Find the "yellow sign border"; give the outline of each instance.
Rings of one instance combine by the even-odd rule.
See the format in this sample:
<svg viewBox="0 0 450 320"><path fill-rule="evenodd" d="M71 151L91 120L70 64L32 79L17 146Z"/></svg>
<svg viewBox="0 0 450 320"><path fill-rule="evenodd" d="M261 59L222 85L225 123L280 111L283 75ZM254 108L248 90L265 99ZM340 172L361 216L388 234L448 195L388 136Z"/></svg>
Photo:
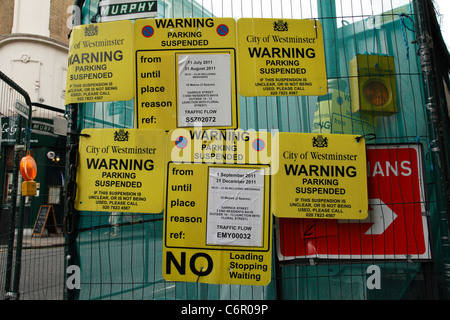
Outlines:
<svg viewBox="0 0 450 320"><path fill-rule="evenodd" d="M246 97L261 96L306 96L325 95L328 87L322 26L319 20L299 19L253 18L240 18L237 22L237 33L239 72L239 91L241 95ZM303 63L299 57L290 58L290 56L300 54L293 49L305 49L303 56L311 59ZM309 49L314 49L314 57L309 57ZM269 73L265 74L267 70L262 74L260 69L269 69ZM295 74L287 73L293 69L295 69ZM294 39L294 42L289 39L285 41L285 37ZM283 37L283 41L273 41ZM279 25L276 31L274 25ZM286 45L291 45L285 51ZM252 53L246 52L251 49ZM288 32L287 36L283 32ZM285 54L289 58L284 58Z"/></svg>
<svg viewBox="0 0 450 320"><path fill-rule="evenodd" d="M167 136L163 129L133 129L117 128L103 129L89 128L82 130L79 147L80 151L80 157L77 169L77 183L84 186L78 189L75 201L75 209L82 211L123 212L151 213L160 214L164 208L164 190L167 148ZM141 139L146 145L131 145L124 140L125 145L109 144L112 139L105 136L126 135L133 131L134 139ZM116 168L120 166L129 168L127 172ZM128 185L116 187L111 184L124 183ZM136 149L142 149L138 155ZM153 141L152 146L146 143ZM132 161L133 159L143 161L141 162ZM88 165L94 168L89 170ZM128 174L120 176L123 172ZM154 134L151 138L150 133ZM119 161L125 159L125 162Z"/></svg>
<svg viewBox="0 0 450 320"><path fill-rule="evenodd" d="M72 32L69 43L69 52L66 82L66 91L65 104L122 101L127 101L133 99L135 90L134 75L135 71L134 60L134 44L133 23L129 20L120 20L122 21L107 22L99 24L91 24L75 26ZM73 61L76 55L80 68L87 67L82 73L75 68ZM72 80L71 78L76 75L86 77L88 80ZM97 77L102 74L101 78L90 80L89 77L95 75L91 72L96 72ZM109 59L107 50L111 50L110 54L111 58L109 62L105 60ZM119 48L113 53L113 51L116 46ZM95 60L105 61L92 63ZM95 71L90 71L92 66ZM120 51L119 55L115 54ZM97 52L97 56L93 55ZM117 57L121 57L119 61Z"/></svg>
<svg viewBox="0 0 450 320"><path fill-rule="evenodd" d="M368 206L366 146L364 137L358 135L338 134L302 133L279 132L275 135L280 155L278 159L279 170L275 173L273 181L273 213L276 217L283 218L343 219L363 220L368 216ZM339 145L330 150L326 145L329 138ZM345 147L351 140L356 145L350 149ZM317 175L323 171L329 173L332 177ZM354 161L353 166L349 165L349 161ZM340 159L327 159L336 157ZM342 154L336 154L341 150ZM337 168L339 164L343 168Z"/></svg>

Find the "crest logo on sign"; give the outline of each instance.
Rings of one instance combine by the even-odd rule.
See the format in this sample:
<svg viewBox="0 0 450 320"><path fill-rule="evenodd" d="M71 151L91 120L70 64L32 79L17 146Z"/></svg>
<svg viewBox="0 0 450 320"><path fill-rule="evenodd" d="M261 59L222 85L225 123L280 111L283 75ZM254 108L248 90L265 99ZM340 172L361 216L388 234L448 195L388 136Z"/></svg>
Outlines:
<svg viewBox="0 0 450 320"><path fill-rule="evenodd" d="M324 148L328 147L328 138L324 138L322 135L318 135L316 139L316 137L313 137L313 141L312 145L313 147Z"/></svg>
<svg viewBox="0 0 450 320"><path fill-rule="evenodd" d="M115 131L114 134L114 141L128 141L129 133L130 132L125 132L125 130L123 129L119 129L119 131Z"/></svg>
<svg viewBox="0 0 450 320"><path fill-rule="evenodd" d="M288 24L287 22L283 22L283 20L279 20L274 22L274 31L288 31Z"/></svg>
<svg viewBox="0 0 450 320"><path fill-rule="evenodd" d="M95 26L91 24L87 26L84 31L86 37L87 36L93 36L98 35L98 26Z"/></svg>

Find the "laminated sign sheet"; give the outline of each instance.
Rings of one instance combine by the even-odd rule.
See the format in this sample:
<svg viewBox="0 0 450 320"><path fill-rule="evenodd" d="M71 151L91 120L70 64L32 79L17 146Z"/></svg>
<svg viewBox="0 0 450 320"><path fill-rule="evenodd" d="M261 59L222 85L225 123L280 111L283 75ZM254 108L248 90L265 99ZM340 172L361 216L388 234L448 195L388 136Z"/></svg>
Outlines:
<svg viewBox="0 0 450 320"><path fill-rule="evenodd" d="M209 161L169 162L167 169L167 181L164 236L163 267L163 275L166 280L222 284L267 285L271 278L271 227L270 200L270 164L250 163L248 155L243 155L237 146L233 144L230 150L240 158L246 159L246 163L237 163L237 161ZM219 159L218 154L225 154L227 134L220 135L222 144L214 144L212 148L208 148L212 132L217 141L219 130L213 130L206 140L189 136L182 139L176 134L174 148L191 145L203 147L202 155L207 159ZM232 140L250 138L247 132L241 131ZM258 135L262 145L268 146L270 142ZM243 145L251 148L253 139L247 139ZM206 156L212 153L216 156Z"/></svg>
<svg viewBox="0 0 450 320"><path fill-rule="evenodd" d="M264 170L255 168L228 168L210 167L209 172L207 234L206 243L209 245L228 245L255 247L261 247L262 243L263 212L264 200Z"/></svg>
<svg viewBox="0 0 450 320"><path fill-rule="evenodd" d="M237 128L237 117L238 111L236 69L236 21L231 18L182 18L177 19L143 19L135 21L136 79L136 128L161 128L167 130L186 127L192 127L196 124L200 124L204 127L223 128Z"/></svg>
<svg viewBox="0 0 450 320"><path fill-rule="evenodd" d="M166 135L163 130L149 129L84 129L80 138L79 153L79 162L77 170L77 184L83 187L78 189L75 204L76 210L152 213L161 213L163 209L164 197L164 177L166 161Z"/></svg>

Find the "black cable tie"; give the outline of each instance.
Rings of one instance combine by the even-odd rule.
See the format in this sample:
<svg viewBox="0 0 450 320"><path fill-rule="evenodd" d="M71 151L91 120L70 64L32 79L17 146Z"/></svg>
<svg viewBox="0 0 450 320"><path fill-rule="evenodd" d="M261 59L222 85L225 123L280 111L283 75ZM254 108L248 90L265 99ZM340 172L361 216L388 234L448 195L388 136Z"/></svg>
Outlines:
<svg viewBox="0 0 450 320"><path fill-rule="evenodd" d="M89 134L85 134L69 131L71 132L67 132L68 135L79 136L86 137L90 137L90 136Z"/></svg>
<svg viewBox="0 0 450 320"><path fill-rule="evenodd" d="M366 141L370 141L376 139L376 135L372 133L368 133L368 134L361 135L356 137L355 140L356 138L357 143L359 143L359 142L363 137ZM369 137L371 138L366 138Z"/></svg>
<svg viewBox="0 0 450 320"><path fill-rule="evenodd" d="M203 270L203 266L202 268L201 266L200 271L196 282L197 284L199 280L201 276L202 276L200 272Z"/></svg>
<svg viewBox="0 0 450 320"><path fill-rule="evenodd" d="M314 19L315 25L314 23L315 36L316 40L318 36L317 27L317 21L318 20Z"/></svg>

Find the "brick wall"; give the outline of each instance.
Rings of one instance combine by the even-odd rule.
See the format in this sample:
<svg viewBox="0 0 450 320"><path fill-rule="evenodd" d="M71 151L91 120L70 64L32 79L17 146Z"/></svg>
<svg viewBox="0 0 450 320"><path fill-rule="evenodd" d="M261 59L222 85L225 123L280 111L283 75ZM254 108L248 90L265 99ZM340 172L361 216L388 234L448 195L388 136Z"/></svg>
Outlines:
<svg viewBox="0 0 450 320"><path fill-rule="evenodd" d="M69 43L68 36L70 30L67 27L67 19L71 18L71 14L66 12L68 7L74 4L74 0L51 0L50 19L49 25L50 33L50 37L68 44Z"/></svg>
<svg viewBox="0 0 450 320"><path fill-rule="evenodd" d="M11 33L12 28L13 24L14 12L14 0L0 0L0 36L2 36Z"/></svg>

